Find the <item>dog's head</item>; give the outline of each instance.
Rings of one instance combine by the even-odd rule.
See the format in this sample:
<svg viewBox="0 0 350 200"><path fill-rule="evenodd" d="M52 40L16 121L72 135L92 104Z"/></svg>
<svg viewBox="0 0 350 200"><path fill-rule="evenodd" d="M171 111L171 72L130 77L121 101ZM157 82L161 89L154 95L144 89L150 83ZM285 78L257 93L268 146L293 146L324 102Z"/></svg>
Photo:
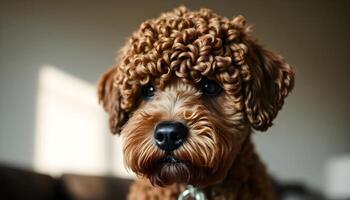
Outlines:
<svg viewBox="0 0 350 200"><path fill-rule="evenodd" d="M269 127L284 103L284 99L292 89L294 81L294 73L290 66L278 55L260 46L252 37L243 17L239 16L232 20L219 16L207 9L192 12L181 6L171 12L163 14L158 18L144 22L121 50L117 64L104 74L100 80L98 90L99 98L110 117L110 128L113 133L120 133L124 139L124 154L125 164L139 175L148 177L153 184L162 186L177 182L204 186L222 180L226 175L240 149L242 143L252 129L264 131Z"/></svg>

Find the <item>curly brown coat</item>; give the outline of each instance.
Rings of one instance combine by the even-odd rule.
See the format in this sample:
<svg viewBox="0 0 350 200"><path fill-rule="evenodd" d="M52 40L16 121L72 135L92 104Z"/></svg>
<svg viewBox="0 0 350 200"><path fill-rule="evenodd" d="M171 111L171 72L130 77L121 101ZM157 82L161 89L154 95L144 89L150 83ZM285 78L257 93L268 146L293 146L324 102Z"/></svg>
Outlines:
<svg viewBox="0 0 350 200"><path fill-rule="evenodd" d="M251 140L252 129L263 131L267 130L283 105L284 99L292 89L294 84L294 72L282 57L260 46L250 33L250 28L241 15L231 20L220 16L207 9L191 11L182 6L162 15L158 18L145 21L132 36L120 52L116 64L102 76L99 83L98 92L99 98L110 117L110 128L113 133L120 133L124 140L124 163L140 177L130 189L129 199L136 200L165 199L175 199L188 183L204 188L209 199L274 199L274 194L269 176L254 150ZM160 150L154 143L153 133L156 126L163 121L179 121L189 128L189 136L181 147L170 153ZM206 96L201 89L201 83L206 79L217 82L223 90L218 96ZM151 99L142 98L143 87L153 85L156 92ZM164 158L170 155L177 159L179 163L165 163Z"/></svg>

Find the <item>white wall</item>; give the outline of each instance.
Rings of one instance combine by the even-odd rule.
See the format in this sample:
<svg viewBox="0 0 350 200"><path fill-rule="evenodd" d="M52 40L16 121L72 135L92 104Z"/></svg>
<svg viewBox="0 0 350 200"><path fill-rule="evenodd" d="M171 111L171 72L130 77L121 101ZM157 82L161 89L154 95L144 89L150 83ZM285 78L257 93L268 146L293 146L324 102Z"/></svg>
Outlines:
<svg viewBox="0 0 350 200"><path fill-rule="evenodd" d="M143 3L131 1L124 3L112 1L102 3L86 1L1 1L0 6L0 162L12 163L31 167L33 164L38 87L38 74L42 66L46 64L52 65L67 73L86 81L95 84L101 73L113 63L116 50L123 44L125 39L143 20L158 16L160 12L170 9L180 4L185 4L191 8L208 7L223 15L230 17L242 13L254 26L255 34L263 44L281 53L296 69L297 74L295 90L287 100L284 108L275 122L275 126L266 133L256 135L257 148L273 173L281 179L302 179L314 187L321 188L325 185L324 178L324 167L327 160L334 155L350 153L350 135L347 128L350 121L349 94L350 89L349 66L350 60L349 55L350 33L348 24L350 7L349 1L320 1L307 3L300 1L279 2L245 1L220 1L204 2L200 1L182 2L173 1L169 2L157 1Z"/></svg>

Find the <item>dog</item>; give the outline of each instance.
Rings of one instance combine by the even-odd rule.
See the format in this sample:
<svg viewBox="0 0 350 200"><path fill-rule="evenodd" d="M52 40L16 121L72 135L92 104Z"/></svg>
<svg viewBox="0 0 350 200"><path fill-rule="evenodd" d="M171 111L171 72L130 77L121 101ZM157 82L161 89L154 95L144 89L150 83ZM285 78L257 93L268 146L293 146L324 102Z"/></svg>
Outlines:
<svg viewBox="0 0 350 200"><path fill-rule="evenodd" d="M134 32L119 53L116 63L100 78L98 85L98 99L109 115L110 132L122 135L124 160L126 167L136 173L139 178L131 185L128 200L172 200L189 193L187 187L192 187L203 194L208 200L266 199L271 200L276 198L269 174L256 152L251 138L253 130L267 131L294 85L294 70L281 56L261 46L251 34L251 26L247 24L243 16L238 16L231 19L220 16L208 9L193 11L181 6L154 19L143 22L138 30Z"/></svg>

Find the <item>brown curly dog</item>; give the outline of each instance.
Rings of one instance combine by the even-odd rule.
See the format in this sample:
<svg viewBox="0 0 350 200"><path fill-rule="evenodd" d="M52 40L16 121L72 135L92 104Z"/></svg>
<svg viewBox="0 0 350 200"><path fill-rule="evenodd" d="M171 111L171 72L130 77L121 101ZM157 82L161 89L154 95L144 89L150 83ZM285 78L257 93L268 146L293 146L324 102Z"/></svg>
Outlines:
<svg viewBox="0 0 350 200"><path fill-rule="evenodd" d="M104 74L100 80L98 88L99 99L110 116L109 120L111 132L122 135L125 165L140 177L131 187L127 199L136 200L148 200L155 199L164 200L177 199L179 195L189 184L197 187L204 193L207 199L275 199L270 177L255 151L251 139L252 129L263 131L267 130L283 105L285 98L292 89L294 82L294 72L282 57L260 46L250 34L250 26L246 25L244 17L240 16L230 19L218 15L208 9L201 9L197 11L191 11L184 7L179 7L171 12L165 13L158 18L145 21L138 30L134 32L120 52L116 64Z"/></svg>

